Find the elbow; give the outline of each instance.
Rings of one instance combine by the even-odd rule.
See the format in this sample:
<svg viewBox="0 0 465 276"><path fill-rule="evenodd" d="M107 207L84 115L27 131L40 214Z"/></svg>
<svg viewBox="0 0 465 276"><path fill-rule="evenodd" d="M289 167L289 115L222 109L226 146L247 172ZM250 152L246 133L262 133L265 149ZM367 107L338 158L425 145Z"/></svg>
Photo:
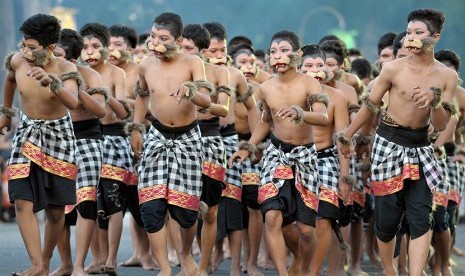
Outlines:
<svg viewBox="0 0 465 276"><path fill-rule="evenodd" d="M324 114L322 117L320 124L320 126L327 126L329 123L329 119L327 114Z"/></svg>
<svg viewBox="0 0 465 276"><path fill-rule="evenodd" d="M104 118L106 114L106 112L104 108L100 109L99 110L97 113L98 114L94 114L99 118Z"/></svg>
<svg viewBox="0 0 465 276"><path fill-rule="evenodd" d="M74 101L74 99L70 102L67 104L68 109L72 110L76 110L79 106L79 102L77 98Z"/></svg>
<svg viewBox="0 0 465 276"><path fill-rule="evenodd" d="M229 109L226 107L222 108L221 108L218 113L217 116L222 117L224 118L228 116L229 112Z"/></svg>

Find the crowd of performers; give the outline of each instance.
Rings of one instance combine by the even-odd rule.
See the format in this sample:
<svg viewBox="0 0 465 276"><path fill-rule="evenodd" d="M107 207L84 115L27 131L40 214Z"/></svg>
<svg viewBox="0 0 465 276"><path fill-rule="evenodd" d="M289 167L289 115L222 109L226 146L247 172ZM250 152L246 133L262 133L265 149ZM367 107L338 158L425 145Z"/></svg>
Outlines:
<svg viewBox="0 0 465 276"><path fill-rule="evenodd" d="M133 257L119 265L157 269L160 275L171 275L173 263L179 262L182 275L206 275L215 271L225 253L223 244L226 237L231 260L230 275L262 275L258 263L259 254L280 275L367 275L361 269L362 243L366 248L371 264L382 269L385 275L421 275L430 268L434 275L452 275L451 254L454 250L454 238L465 173L465 150L463 146L465 94L457 76L461 59L451 50L434 51L446 19L440 11L422 8L408 14L406 32L384 34L379 40L377 64L374 69L357 49L349 49L335 36L324 36L318 43L302 45L295 32L284 30L274 34L266 51L255 51L250 39L240 36L228 40L224 26L215 22L183 26L181 18L173 13L162 13L153 20L150 33L138 36L129 26L88 23L78 30L62 29L54 16L38 14L27 19L19 29L23 36L18 49L5 59L6 76L0 129L10 129L13 116L19 118L8 163L9 197L15 207L18 224L32 267L12 275L48 275L53 249L58 248L61 264L51 275L117 274L117 259L125 212L130 214ZM43 245L35 212L45 209L46 219ZM71 257L70 225L76 225L74 262ZM12 107L16 89L20 99L19 111ZM199 247L198 264L193 255L193 243ZM84 265L90 248L91 260Z"/></svg>

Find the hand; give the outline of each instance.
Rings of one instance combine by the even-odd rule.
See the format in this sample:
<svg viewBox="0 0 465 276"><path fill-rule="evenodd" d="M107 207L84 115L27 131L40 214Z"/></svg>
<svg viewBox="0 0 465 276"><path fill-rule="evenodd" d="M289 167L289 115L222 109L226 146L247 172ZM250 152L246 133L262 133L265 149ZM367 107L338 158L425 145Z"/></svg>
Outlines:
<svg viewBox="0 0 465 276"><path fill-rule="evenodd" d="M176 103L179 104L182 100L184 96L189 96L190 90L189 92L189 88L184 85L181 85L178 90L175 91L170 94L170 96L176 97Z"/></svg>
<svg viewBox="0 0 465 276"><path fill-rule="evenodd" d="M0 117L0 135L6 135L11 129L11 118L7 117L3 115L1 116ZM6 128L6 130L4 133L4 129Z"/></svg>
<svg viewBox="0 0 465 276"><path fill-rule="evenodd" d="M347 202L349 199L350 194L352 186L352 185L349 184L343 181L342 178L340 178L338 186L339 195L340 195L343 201L343 202Z"/></svg>
<svg viewBox="0 0 465 276"><path fill-rule="evenodd" d="M454 155L452 159L453 162L458 162L462 164L465 164L465 156L461 154L456 154L458 155Z"/></svg>
<svg viewBox="0 0 465 276"><path fill-rule="evenodd" d="M276 117L279 117L283 119L287 118L291 118L287 121L289 122L293 121L294 119L295 121L298 116L297 112L295 109L291 108L283 108L276 113Z"/></svg>
<svg viewBox="0 0 465 276"><path fill-rule="evenodd" d="M372 183L368 182L368 179L371 175L371 170L366 170L368 171L363 171L361 172L362 176L362 183L364 187L368 188L372 188L371 184Z"/></svg>
<svg viewBox="0 0 465 276"><path fill-rule="evenodd" d="M369 157L371 153L371 144L356 144L355 147L356 156L361 159L363 159Z"/></svg>
<svg viewBox="0 0 465 276"><path fill-rule="evenodd" d="M134 153L134 156L136 160L139 160L142 154L142 137L141 133L137 131L133 131L131 134L130 138L130 142L131 148Z"/></svg>
<svg viewBox="0 0 465 276"><path fill-rule="evenodd" d="M35 79L44 87L50 85L52 82L53 81L43 69L44 68L38 67L33 67L26 75Z"/></svg>
<svg viewBox="0 0 465 276"><path fill-rule="evenodd" d="M430 88L426 89L425 89L418 86L413 88L412 98L416 104L420 109L427 108L431 103L434 100L435 96L433 92L432 92Z"/></svg>
<svg viewBox="0 0 465 276"><path fill-rule="evenodd" d="M233 163L237 160L238 161L238 165L241 165L249 156L249 152L246 150L240 150L236 152L229 158L228 163L229 168L231 168L233 167Z"/></svg>

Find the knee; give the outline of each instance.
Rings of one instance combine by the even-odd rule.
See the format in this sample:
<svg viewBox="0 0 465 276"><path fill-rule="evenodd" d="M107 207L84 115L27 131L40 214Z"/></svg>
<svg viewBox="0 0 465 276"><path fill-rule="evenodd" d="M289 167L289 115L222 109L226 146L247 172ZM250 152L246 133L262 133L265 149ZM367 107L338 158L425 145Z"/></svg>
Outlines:
<svg viewBox="0 0 465 276"><path fill-rule="evenodd" d="M218 205L215 206L211 207L210 206L208 213L207 213L203 215L203 219L204 223L212 224L217 222L218 209Z"/></svg>
<svg viewBox="0 0 465 276"><path fill-rule="evenodd" d="M325 233L329 232L330 234L331 228L331 221L328 219L318 219L316 224L317 226L317 231L320 233Z"/></svg>
<svg viewBox="0 0 465 276"><path fill-rule="evenodd" d="M18 214L19 213L30 210L31 212L32 210L32 202L24 200L15 200L14 202L15 210Z"/></svg>
<svg viewBox="0 0 465 276"><path fill-rule="evenodd" d="M282 216L281 211L273 210L269 210L271 211L266 212L265 217L265 223L267 227L273 228L277 227L281 227L282 221Z"/></svg>
<svg viewBox="0 0 465 276"><path fill-rule="evenodd" d="M307 225L298 223L297 226L298 229L300 234L300 237L303 241L308 242L309 242L313 240L315 235L315 231L314 227Z"/></svg>
<svg viewBox="0 0 465 276"><path fill-rule="evenodd" d="M64 206L52 207L51 208L50 206L46 208L46 217L47 221L49 221L54 224L57 223L59 223L64 220Z"/></svg>

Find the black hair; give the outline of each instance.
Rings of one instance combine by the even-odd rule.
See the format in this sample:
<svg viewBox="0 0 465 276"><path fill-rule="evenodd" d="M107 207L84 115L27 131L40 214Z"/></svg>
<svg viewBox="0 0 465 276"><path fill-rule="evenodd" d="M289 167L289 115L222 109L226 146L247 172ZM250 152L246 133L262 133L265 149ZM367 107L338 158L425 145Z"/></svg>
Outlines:
<svg viewBox="0 0 465 276"><path fill-rule="evenodd" d="M320 47L328 58L328 54L332 54L336 60L338 64L338 65L342 65L346 56L346 52L345 51L344 46L341 41L337 40L329 40L320 44Z"/></svg>
<svg viewBox="0 0 465 276"><path fill-rule="evenodd" d="M428 30L430 31L431 35L433 35L437 33L441 33L442 31L445 20L445 18L442 12L438 10L432 9L418 9L411 12L410 13L407 18L407 22L418 21L424 22L426 25Z"/></svg>
<svg viewBox="0 0 465 276"><path fill-rule="evenodd" d="M235 60L238 55L242 53L247 53L248 55L253 54L255 55L255 52L252 46L248 44L242 44L234 46L234 51L230 53L230 56Z"/></svg>
<svg viewBox="0 0 465 276"><path fill-rule="evenodd" d="M207 29L210 34L211 39L217 39L218 41L227 40L227 37L226 30L224 27L224 26L217 22L210 22L208 23L204 23L203 26L204 27Z"/></svg>
<svg viewBox="0 0 465 276"><path fill-rule="evenodd" d="M460 67L461 60L460 57L455 51L451 50L440 50L435 53L435 59L436 59L441 62L447 61L448 62L452 65L453 65L456 71L459 71Z"/></svg>
<svg viewBox="0 0 465 276"><path fill-rule="evenodd" d="M154 19L153 24L156 25L160 26L169 31L172 36L176 39L177 39L182 36L183 30L183 22L180 16L174 13L172 13L166 12L161 14Z"/></svg>
<svg viewBox="0 0 465 276"><path fill-rule="evenodd" d="M348 55L351 56L358 56L362 57L364 56L361 50L357 48L351 48L349 49L348 50Z"/></svg>
<svg viewBox="0 0 465 276"><path fill-rule="evenodd" d="M93 36L100 40L104 47L108 47L109 42L110 38L110 33L108 27L102 24L98 23L89 23L85 25L80 29L80 33L83 38L87 36Z"/></svg>
<svg viewBox="0 0 465 276"><path fill-rule="evenodd" d="M114 25L109 28L110 34L111 36L116 37L123 37L127 45L131 48L135 48L137 45L138 39L136 31L134 29L124 25L120 24L115 24L117 25Z"/></svg>
<svg viewBox="0 0 465 276"><path fill-rule="evenodd" d="M230 54L231 56L234 51L235 53L235 49L234 48L240 45L245 44L250 46L253 47L253 43L252 42L248 37L244 36L236 36L229 40L227 47L229 56Z"/></svg>
<svg viewBox="0 0 465 276"><path fill-rule="evenodd" d="M378 47L378 56L380 55L382 50L388 47L392 47L393 45L394 39L396 38L396 34L392 32L389 32L381 36L378 42L377 49Z"/></svg>
<svg viewBox="0 0 465 276"><path fill-rule="evenodd" d="M146 32L143 33L138 36L138 45L141 44L145 44L145 43L147 39L150 35L150 33Z"/></svg>
<svg viewBox="0 0 465 276"><path fill-rule="evenodd" d="M319 40L318 44L321 44L326 41L334 40L341 41L336 35L328 35L323 37Z"/></svg>
<svg viewBox="0 0 465 276"><path fill-rule="evenodd" d="M367 78L371 78L372 76L372 67L370 63L367 59L363 58L358 58L354 60L353 60L351 64L351 73L355 74L361 79Z"/></svg>
<svg viewBox="0 0 465 276"><path fill-rule="evenodd" d="M403 42L404 37L405 39L406 33L404 30L403 32L399 33L396 37L393 42L393 54L395 58L399 49L402 48Z"/></svg>
<svg viewBox="0 0 465 276"><path fill-rule="evenodd" d="M326 60L326 57L319 45L315 44L310 44L312 45L306 45L301 48L302 52L303 52L302 57L304 58L308 56L314 58L319 57L323 59L324 60Z"/></svg>
<svg viewBox="0 0 465 276"><path fill-rule="evenodd" d="M258 58L256 59L260 59L265 60L266 55L265 51L261 50L262 49L258 49L256 50L255 51L255 56Z"/></svg>
<svg viewBox="0 0 465 276"><path fill-rule="evenodd" d="M196 47L200 50L204 49L208 49L208 48L210 44L210 34L206 28L199 24L190 24L185 27L182 35L184 39L189 39L193 41Z"/></svg>
<svg viewBox="0 0 465 276"><path fill-rule="evenodd" d="M283 30L274 34L272 38L271 37L270 46L274 40L283 40L288 42L291 44L293 51L296 51L300 49L301 47L300 39L299 38L296 33L295 33L291 31Z"/></svg>
<svg viewBox="0 0 465 276"><path fill-rule="evenodd" d="M44 14L37 14L30 17L23 22L19 29L19 31L23 33L25 39L36 39L41 46L46 47L59 41L61 28L59 20L55 16Z"/></svg>
<svg viewBox="0 0 465 276"><path fill-rule="evenodd" d="M77 32L73 30L69 29L62 29L59 44L61 48L65 51L65 59L68 60L74 59L78 59L81 53L84 46L84 44L82 36Z"/></svg>

